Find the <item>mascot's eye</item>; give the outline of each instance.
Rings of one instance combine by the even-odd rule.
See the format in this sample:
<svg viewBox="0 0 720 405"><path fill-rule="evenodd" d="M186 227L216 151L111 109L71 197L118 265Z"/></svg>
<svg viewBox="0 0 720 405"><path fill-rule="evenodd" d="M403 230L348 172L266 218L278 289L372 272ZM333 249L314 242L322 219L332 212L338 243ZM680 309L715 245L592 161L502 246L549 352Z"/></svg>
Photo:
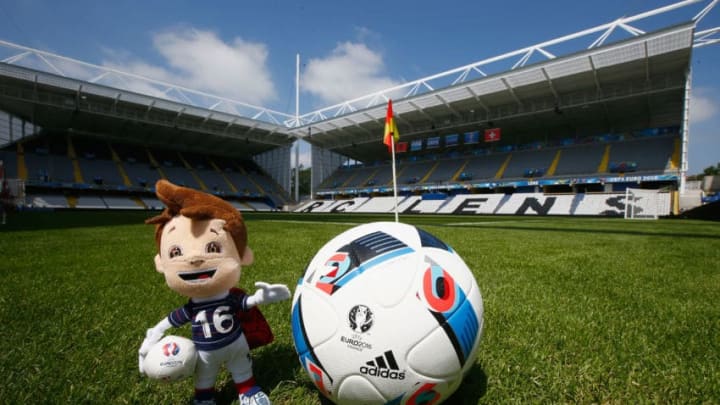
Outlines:
<svg viewBox="0 0 720 405"><path fill-rule="evenodd" d="M221 253L222 249L220 244L216 242L211 242L206 245L206 253Z"/></svg>
<svg viewBox="0 0 720 405"><path fill-rule="evenodd" d="M169 257L172 258L179 256L182 256L182 249L178 246L172 246L169 251Z"/></svg>

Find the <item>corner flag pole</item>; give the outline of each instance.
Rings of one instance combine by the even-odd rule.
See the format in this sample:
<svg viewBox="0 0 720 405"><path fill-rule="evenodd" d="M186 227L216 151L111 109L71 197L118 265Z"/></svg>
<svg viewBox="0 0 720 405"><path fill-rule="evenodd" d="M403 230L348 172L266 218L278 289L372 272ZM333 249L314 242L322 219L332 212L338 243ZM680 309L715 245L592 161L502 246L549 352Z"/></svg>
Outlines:
<svg viewBox="0 0 720 405"><path fill-rule="evenodd" d="M395 150L395 143L394 136L391 136L392 164L392 177L393 185L394 207L394 211L395 223L399 222L398 205L397 185L396 174Z"/></svg>

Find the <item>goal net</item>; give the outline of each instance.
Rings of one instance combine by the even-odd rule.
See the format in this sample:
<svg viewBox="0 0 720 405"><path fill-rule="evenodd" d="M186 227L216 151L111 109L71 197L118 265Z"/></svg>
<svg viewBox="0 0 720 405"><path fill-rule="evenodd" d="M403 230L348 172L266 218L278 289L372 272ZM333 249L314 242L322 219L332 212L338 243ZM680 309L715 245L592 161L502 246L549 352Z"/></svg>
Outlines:
<svg viewBox="0 0 720 405"><path fill-rule="evenodd" d="M634 188L627 188L625 198L625 219L657 219L661 216L666 216L670 214L671 206L671 200L670 193L659 190L638 189Z"/></svg>
<svg viewBox="0 0 720 405"><path fill-rule="evenodd" d="M9 179L0 179L0 203L6 206L10 206L19 207L24 205L25 201L25 185L23 180L17 179Z"/></svg>

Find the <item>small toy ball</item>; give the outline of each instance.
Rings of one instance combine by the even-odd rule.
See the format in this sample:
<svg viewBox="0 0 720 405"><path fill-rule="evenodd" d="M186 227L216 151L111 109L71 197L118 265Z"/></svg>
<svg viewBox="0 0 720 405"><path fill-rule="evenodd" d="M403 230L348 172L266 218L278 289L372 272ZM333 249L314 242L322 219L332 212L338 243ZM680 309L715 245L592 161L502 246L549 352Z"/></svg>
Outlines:
<svg viewBox="0 0 720 405"><path fill-rule="evenodd" d="M143 363L143 369L146 375L153 379L164 381L175 381L191 377L194 373L197 360L197 352L194 343L190 340L183 337L170 335L164 337L150 349Z"/></svg>
<svg viewBox="0 0 720 405"><path fill-rule="evenodd" d="M329 399L338 404L429 404L436 405L445 400L458 388L464 376L475 363L483 329L483 303L481 293L472 272L458 254L448 245L436 237L414 226L398 223L376 222L357 226L336 236L319 250L308 266L296 289L292 306L292 329L295 346L300 362L317 388Z"/></svg>

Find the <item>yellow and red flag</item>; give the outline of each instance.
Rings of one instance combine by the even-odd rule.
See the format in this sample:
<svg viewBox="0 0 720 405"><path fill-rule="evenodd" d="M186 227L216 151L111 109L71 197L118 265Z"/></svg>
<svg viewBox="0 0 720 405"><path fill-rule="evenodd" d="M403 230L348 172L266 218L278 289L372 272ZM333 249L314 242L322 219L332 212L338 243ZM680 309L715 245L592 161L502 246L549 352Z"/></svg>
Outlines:
<svg viewBox="0 0 720 405"><path fill-rule="evenodd" d="M399 139L399 134L393 114L392 105L392 101L391 98L388 102L385 124L383 143L388 146L388 151L392 151L392 147L393 143L397 143Z"/></svg>

